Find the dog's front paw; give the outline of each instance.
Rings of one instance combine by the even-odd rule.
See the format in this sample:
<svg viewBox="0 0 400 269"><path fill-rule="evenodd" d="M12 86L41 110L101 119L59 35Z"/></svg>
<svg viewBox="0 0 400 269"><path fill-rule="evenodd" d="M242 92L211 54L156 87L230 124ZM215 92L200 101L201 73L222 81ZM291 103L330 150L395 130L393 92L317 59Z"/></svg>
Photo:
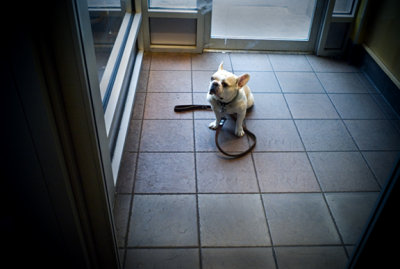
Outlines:
<svg viewBox="0 0 400 269"><path fill-rule="evenodd" d="M218 125L216 121L214 121L209 124L209 128L214 130L218 128Z"/></svg>
<svg viewBox="0 0 400 269"><path fill-rule="evenodd" d="M235 131L235 135L239 137L245 136L244 135L245 133L243 129L241 127L240 129L236 129Z"/></svg>

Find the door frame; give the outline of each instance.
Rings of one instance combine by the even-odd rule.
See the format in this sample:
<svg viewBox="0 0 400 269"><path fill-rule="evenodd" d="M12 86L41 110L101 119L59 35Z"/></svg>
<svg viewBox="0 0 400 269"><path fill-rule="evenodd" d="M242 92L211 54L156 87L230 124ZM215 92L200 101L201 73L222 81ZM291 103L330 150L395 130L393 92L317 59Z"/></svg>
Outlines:
<svg viewBox="0 0 400 269"><path fill-rule="evenodd" d="M143 16L142 27L142 32L143 44L145 51L156 52L177 52L200 53L203 51L204 37L204 15L200 9L167 9L149 8L148 4L148 0L141 0L142 16ZM150 18L168 18L191 19L196 19L196 45L157 45L151 44L150 25Z"/></svg>
<svg viewBox="0 0 400 269"><path fill-rule="evenodd" d="M103 268L119 268L119 259L112 210L114 202L114 187L110 153L98 80L97 69L90 66L95 66L95 57L92 37L85 32L81 31L83 26L87 27L90 22L86 1L56 1L51 10L51 20L53 25L43 37L45 39L42 56L49 82L49 92L52 107L59 108L55 114L64 156L68 171L71 188L71 197L77 204L77 214L82 226L84 239L90 262L94 267Z"/></svg>
<svg viewBox="0 0 400 269"><path fill-rule="evenodd" d="M40 201L31 203L40 222L35 219L27 219L28 223L18 224L30 226L29 221L34 222L33 227L44 222L45 231L34 231L36 237L44 239L33 246L33 253L40 249L40 245L48 242L47 237L51 237L57 244L45 246L51 251L53 249L66 260L56 260L52 267L64 268L69 266L69 262L80 268L120 268L112 209L113 189L111 164L97 74L97 69L88 68L87 62L94 60L94 51L86 50L83 44L91 38L80 31L82 18L80 11L87 9L86 1L72 0L60 0L48 5L48 1L29 3L20 13L17 22L10 23L6 30L10 30L10 45L6 57L10 64L13 80L20 82L10 94L17 93L21 97L10 99L15 104L14 99L21 100L19 110L24 111L25 124L14 123L19 128L25 127L24 142L29 139L32 146L28 153L35 158L23 158L29 166L20 168L29 171L31 166L37 167L36 174L28 175L22 179L31 184L26 192L33 197L40 196ZM56 257L42 251L36 258L46 265ZM9 10L17 10L22 3L12 3L14 8ZM24 184L24 181L14 180L13 184ZM13 141L19 140L20 136L14 135ZM27 212L15 212L24 216ZM13 122L12 115L7 117ZM25 171L16 175L24 175ZM46 211L42 209L44 203Z"/></svg>
<svg viewBox="0 0 400 269"><path fill-rule="evenodd" d="M52 107L60 108L55 116L59 131L72 188L70 196L77 202L77 214L83 230L83 240L87 249L87 254L90 265L94 268L122 268L122 262L118 247L116 233L116 226L113 214L115 194L115 185L118 174L134 100L143 54L140 48L139 34L141 21L140 5L139 0L132 0L131 4L135 6L136 13L130 13L132 22L126 32L127 36L126 44L122 51L122 59L117 70L113 88L118 85L118 95L112 117L107 117L107 109L104 111L98 76L89 15L87 1L75 0L71 1L62 0L53 5L51 11L52 25L48 33L42 36L46 38L42 62L50 64L46 68L49 81ZM115 141L114 146L110 146L111 140ZM110 130L108 120L113 126Z"/></svg>
<svg viewBox="0 0 400 269"><path fill-rule="evenodd" d="M325 12L323 23L322 23L318 41L316 45L315 54L319 56L342 56L345 52L347 48L346 42L350 36L350 35L353 30L355 20L358 13L361 1L357 0L353 0L353 5L351 9L351 12L347 14L337 13L334 12L334 8L337 0L329 0L326 7ZM341 48L327 48L329 32L332 27L334 23L348 24L348 28L346 34L340 38L343 40ZM364 18L365 12L365 4L361 12L360 17ZM355 39L358 39L358 32L355 37Z"/></svg>

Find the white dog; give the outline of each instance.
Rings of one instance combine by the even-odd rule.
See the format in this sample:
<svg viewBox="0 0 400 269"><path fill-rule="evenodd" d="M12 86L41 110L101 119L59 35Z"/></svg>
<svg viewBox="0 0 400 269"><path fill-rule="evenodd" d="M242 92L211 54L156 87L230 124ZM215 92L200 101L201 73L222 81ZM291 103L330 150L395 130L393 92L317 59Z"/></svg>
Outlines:
<svg viewBox="0 0 400 269"><path fill-rule="evenodd" d="M209 124L209 128L213 129L217 129L222 117L226 114L237 114L235 134L240 137L244 135L243 124L247 109L253 106L254 102L254 98L248 86L246 85L250 78L250 74L244 74L238 77L230 72L223 70L223 63L221 63L217 71L212 75L209 90L207 94L207 99L211 105L216 117L216 120Z"/></svg>

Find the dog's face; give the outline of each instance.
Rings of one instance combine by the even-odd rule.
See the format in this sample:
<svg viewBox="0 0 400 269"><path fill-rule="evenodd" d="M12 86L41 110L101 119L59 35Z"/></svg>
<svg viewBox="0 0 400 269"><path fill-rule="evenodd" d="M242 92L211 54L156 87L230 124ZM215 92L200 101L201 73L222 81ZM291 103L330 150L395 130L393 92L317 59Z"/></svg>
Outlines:
<svg viewBox="0 0 400 269"><path fill-rule="evenodd" d="M210 84L209 89L209 94L214 96L221 101L228 100L237 94L237 91L246 84L249 79L249 75L248 74L238 77L230 72L223 70L223 63L221 63L217 71L212 75Z"/></svg>

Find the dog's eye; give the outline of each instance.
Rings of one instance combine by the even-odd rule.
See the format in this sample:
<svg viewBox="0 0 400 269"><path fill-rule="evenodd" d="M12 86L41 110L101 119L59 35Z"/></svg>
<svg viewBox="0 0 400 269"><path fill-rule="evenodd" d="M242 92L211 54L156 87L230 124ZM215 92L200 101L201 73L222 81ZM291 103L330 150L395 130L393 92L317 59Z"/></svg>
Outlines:
<svg viewBox="0 0 400 269"><path fill-rule="evenodd" d="M228 87L229 85L225 82L223 82L221 83L223 87Z"/></svg>
<svg viewBox="0 0 400 269"><path fill-rule="evenodd" d="M211 77L211 81L215 80L214 79L214 77Z"/></svg>

